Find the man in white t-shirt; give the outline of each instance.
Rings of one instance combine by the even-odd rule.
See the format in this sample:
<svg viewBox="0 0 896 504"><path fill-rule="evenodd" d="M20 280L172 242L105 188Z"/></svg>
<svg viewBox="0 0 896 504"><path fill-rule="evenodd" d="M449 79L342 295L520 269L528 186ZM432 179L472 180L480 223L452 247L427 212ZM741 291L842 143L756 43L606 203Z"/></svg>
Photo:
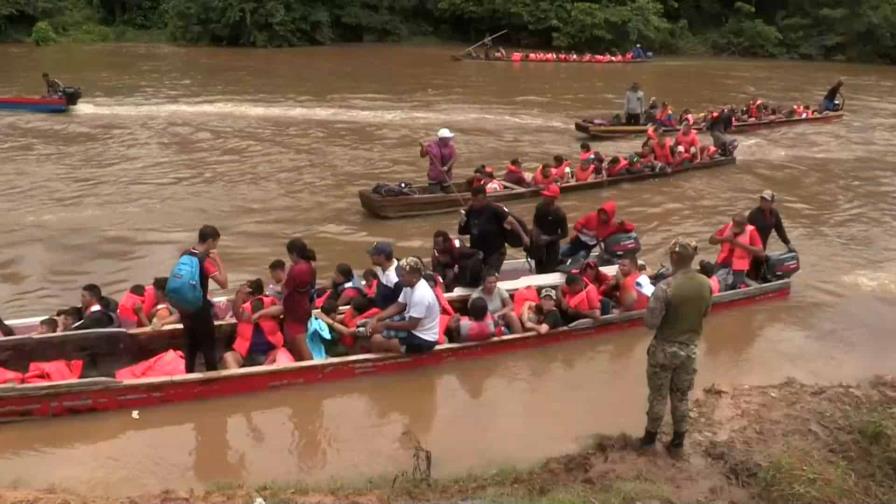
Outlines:
<svg viewBox="0 0 896 504"><path fill-rule="evenodd" d="M372 319L369 326L372 335L371 344L373 352L416 354L428 353L437 345L439 334L440 304L430 285L423 279L424 267L422 260L416 257L410 257L400 261L397 269L400 285L404 287L397 301Z"/></svg>
<svg viewBox="0 0 896 504"><path fill-rule="evenodd" d="M377 287L374 299L374 303L378 309L386 309L396 302L402 290L402 286L399 280L396 270L398 262L394 257L393 245L389 242L377 241L368 250L368 254L375 271L378 277Z"/></svg>

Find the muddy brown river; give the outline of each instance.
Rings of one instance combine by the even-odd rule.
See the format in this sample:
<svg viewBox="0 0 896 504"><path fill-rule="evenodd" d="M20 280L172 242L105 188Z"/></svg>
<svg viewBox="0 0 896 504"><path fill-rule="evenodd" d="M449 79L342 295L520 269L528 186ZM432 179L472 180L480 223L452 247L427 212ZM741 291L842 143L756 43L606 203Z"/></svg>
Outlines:
<svg viewBox="0 0 896 504"><path fill-rule="evenodd" d="M426 166L417 156L417 143L444 126L456 131L461 173L482 162L502 167L511 156L539 162L557 153L573 156L581 139L571 126L579 116L618 111L627 84L637 79L650 96L698 109L759 96L776 103L816 102L835 79L844 77L848 116L841 122L741 135L738 166L562 197L561 204L573 218L611 197L619 202L620 216L638 225L647 261L662 260L662 247L678 234L704 241L737 210L751 209L763 188L778 192L780 210L804 265L788 299L711 315L703 338L698 384L770 383L791 376L807 381L838 382L894 371L896 270L894 150L896 67L756 60L662 59L646 65L614 66L450 62L451 48L374 45L282 50L257 50L126 45L37 47L0 45L0 95L39 95L42 70L86 90L81 105L67 115L0 114L0 232L0 314L6 319L44 314L77 302L79 286L92 281L117 298L127 287L166 273L202 223L214 223L222 230L221 254L233 280L265 275L270 260L285 257L284 241L301 234L317 250L321 277L342 260L360 268L366 265L365 248L376 239L394 239L400 254L426 254L433 230L456 227L456 214L390 221L372 219L361 211L355 192L379 181L422 180ZM650 335L642 328L598 338L387 376L143 410L135 420L130 411L0 426L0 486L66 487L85 492L126 493L205 486L224 480L355 481L410 469L409 432L432 451L436 476L529 463L576 448L597 432L638 432L643 428L645 401L644 354ZM597 143L604 154L632 151L639 139ZM531 216L535 200L509 204L519 215Z"/></svg>

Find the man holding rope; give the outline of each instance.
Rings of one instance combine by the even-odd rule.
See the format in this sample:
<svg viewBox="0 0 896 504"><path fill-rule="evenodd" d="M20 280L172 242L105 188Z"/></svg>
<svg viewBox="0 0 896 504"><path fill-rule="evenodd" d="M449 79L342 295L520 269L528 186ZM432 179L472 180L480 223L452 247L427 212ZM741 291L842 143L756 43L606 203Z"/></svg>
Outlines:
<svg viewBox="0 0 896 504"><path fill-rule="evenodd" d="M426 143L420 142L420 158L429 158L429 166L427 175L428 183L428 192L433 195L442 192L450 194L454 191L452 184L452 169L457 159L457 153L452 141L454 134L447 128L441 128L437 133L437 139Z"/></svg>

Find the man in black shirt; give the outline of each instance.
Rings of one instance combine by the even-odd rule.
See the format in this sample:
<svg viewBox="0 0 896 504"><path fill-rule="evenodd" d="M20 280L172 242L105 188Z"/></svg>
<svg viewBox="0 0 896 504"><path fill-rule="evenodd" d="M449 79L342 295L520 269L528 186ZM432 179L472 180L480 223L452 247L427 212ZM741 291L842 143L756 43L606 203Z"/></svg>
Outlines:
<svg viewBox="0 0 896 504"><path fill-rule="evenodd" d="M470 248L481 251L483 255L483 264L486 269L499 273L506 256L504 228L510 229L519 234L525 247L529 245L529 238L516 221L505 208L489 202L486 195L486 190L484 186L478 186L471 189L472 200L470 206L464 211L458 227L458 234L463 235L470 235Z"/></svg>
<svg viewBox="0 0 896 504"><path fill-rule="evenodd" d="M711 117L708 127L712 138L714 146L722 156L733 156L738 144L736 140L730 138L727 133L733 128L734 118L734 114L731 109L727 108L719 112L714 112Z"/></svg>
<svg viewBox="0 0 896 504"><path fill-rule="evenodd" d="M540 193L544 199L536 206L533 221L533 242L530 248L530 256L535 262L536 273L540 274L554 272L559 263L560 242L568 236L568 225L566 213L555 203L560 195L560 189L556 184L552 184Z"/></svg>
<svg viewBox="0 0 896 504"><path fill-rule="evenodd" d="M760 196L759 205L748 213L748 224L755 227L762 243L763 250L766 250L771 233L775 231L779 239L791 253L795 251L787 234L780 214L774 206L775 193L770 190L764 190ZM754 258L751 263L749 278L756 280L760 280L763 274L765 263L764 259Z"/></svg>
<svg viewBox="0 0 896 504"><path fill-rule="evenodd" d="M839 111L835 102L844 83L841 79L836 82L834 86L829 89L825 95L819 107L819 113Z"/></svg>
<svg viewBox="0 0 896 504"><path fill-rule="evenodd" d="M221 234L215 226L205 225L199 229L197 244L182 254L196 256L199 261L200 285L203 297L203 306L192 313L181 313L181 317L186 343L185 361L187 374L194 372L198 354L202 354L206 371L213 371L218 369L213 310L212 304L208 297L210 279L223 289L228 288L228 278L217 249Z"/></svg>

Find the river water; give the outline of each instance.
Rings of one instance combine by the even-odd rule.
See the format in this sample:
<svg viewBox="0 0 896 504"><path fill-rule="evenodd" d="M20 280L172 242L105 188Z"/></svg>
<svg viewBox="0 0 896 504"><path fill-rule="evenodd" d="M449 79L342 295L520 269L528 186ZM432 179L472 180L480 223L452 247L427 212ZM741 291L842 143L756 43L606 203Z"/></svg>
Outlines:
<svg viewBox="0 0 896 504"><path fill-rule="evenodd" d="M451 48L374 45L282 50L263 50L114 45L37 47L0 45L0 95L40 94L42 70L85 89L85 98L72 114L54 115L0 114L0 209L4 245L0 258L0 312L6 319L47 313L77 302L79 285L94 281L116 297L130 285L165 273L202 223L214 223L223 231L221 253L232 279L263 276L271 259L285 257L284 241L301 234L318 252L321 276L342 260L360 268L366 265L365 248L375 239L393 239L400 254L427 254L432 230L455 227L456 214L394 221L375 220L361 211L355 192L378 181L421 180L426 167L417 156L417 144L444 126L456 131L461 173L482 162L502 167L511 156L539 162L557 153L573 156L581 139L571 128L574 118L617 110L627 84L637 79L651 96L698 109L729 102L744 103L754 94L776 103L815 102L837 77L845 78L848 115L843 122L742 135L738 166L563 197L561 203L572 219L609 197L619 201L620 216L639 225L646 260L661 261L663 245L678 234L704 240L735 211L751 209L762 189L772 188L804 267L789 299L712 315L703 340L698 384L770 383L790 376L809 381L851 380L893 370L896 281L896 242L893 238L896 105L883 98L896 94L896 67L754 60L664 59L645 65L617 66L449 62ZM0 427L0 486L61 486L89 492L122 493L205 486L221 480L266 481L356 480L410 469L409 432L432 451L436 476L528 463L581 446L593 432L638 432L643 426L645 404L644 354L650 334L639 328L605 337L389 376L145 410L136 418L121 412ZM599 143L604 154L634 150L639 139ZM510 204L519 215L531 216L534 200Z"/></svg>

